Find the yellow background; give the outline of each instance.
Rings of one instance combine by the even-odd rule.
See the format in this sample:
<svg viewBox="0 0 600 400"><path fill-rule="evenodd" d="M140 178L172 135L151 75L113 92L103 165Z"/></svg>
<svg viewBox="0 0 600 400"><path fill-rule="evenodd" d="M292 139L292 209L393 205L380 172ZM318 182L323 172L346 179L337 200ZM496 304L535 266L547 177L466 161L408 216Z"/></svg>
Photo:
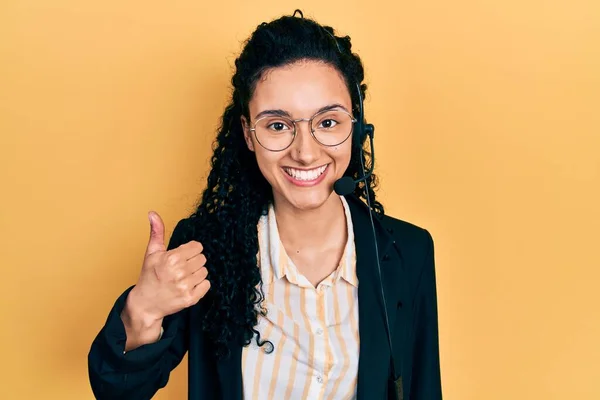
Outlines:
<svg viewBox="0 0 600 400"><path fill-rule="evenodd" d="M369 120L376 124L377 162L383 186L379 194L390 214L430 229L436 244L442 372L445 400L556 399L600 399L600 272L598 245L600 226L600 4L597 0L419 1L246 1L210 3L198 0L148 1L3 0L0 6L0 94L1 262L0 399L91 399L86 362L88 348L118 294L136 280L148 236L147 210L155 209L165 218L169 235L176 221L187 215L205 183L212 139L226 101L233 62L242 41L261 22L302 7L306 14L353 37L354 48L366 63L369 92L366 105ZM187 367L183 364L157 399L185 398Z"/></svg>

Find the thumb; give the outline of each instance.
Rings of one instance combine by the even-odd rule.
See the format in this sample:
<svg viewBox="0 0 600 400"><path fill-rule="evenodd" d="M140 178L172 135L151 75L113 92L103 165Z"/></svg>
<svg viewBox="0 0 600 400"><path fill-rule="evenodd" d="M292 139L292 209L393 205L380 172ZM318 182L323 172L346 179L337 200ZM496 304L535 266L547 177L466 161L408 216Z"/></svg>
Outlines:
<svg viewBox="0 0 600 400"><path fill-rule="evenodd" d="M146 255L149 255L159 251L166 251L164 240L165 229L162 219L158 213L151 211L147 214L149 219L151 228L149 242L147 248Z"/></svg>

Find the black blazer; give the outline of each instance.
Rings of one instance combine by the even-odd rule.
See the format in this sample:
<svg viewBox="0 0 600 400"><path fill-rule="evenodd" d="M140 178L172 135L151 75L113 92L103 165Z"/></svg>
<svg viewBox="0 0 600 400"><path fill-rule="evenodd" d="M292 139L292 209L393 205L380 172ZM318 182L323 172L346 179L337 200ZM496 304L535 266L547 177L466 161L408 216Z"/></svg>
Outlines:
<svg viewBox="0 0 600 400"><path fill-rule="evenodd" d="M171 370L177 366L187 351L189 364L189 400L242 400L241 344L230 344L231 358L217 361L212 355L210 343L201 331L202 301L193 307L195 313L187 309L165 318L163 323L164 335L157 343L144 345L123 355L126 337L120 315L130 288L118 298L105 324L93 342L88 357L89 375L92 389L97 399L150 399L158 390L166 385ZM381 220L374 218L385 294L392 337L396 373L402 377L404 400L442 400L439 361L437 309L433 240L428 231L406 222L386 216ZM350 207L354 229L357 263L360 347L357 390L357 400L392 399L394 395L390 389L391 369L390 350L386 332L375 254L375 249L367 206L353 195L346 197ZM175 248L191 239L185 238L185 226L187 219L178 222L167 248Z"/></svg>

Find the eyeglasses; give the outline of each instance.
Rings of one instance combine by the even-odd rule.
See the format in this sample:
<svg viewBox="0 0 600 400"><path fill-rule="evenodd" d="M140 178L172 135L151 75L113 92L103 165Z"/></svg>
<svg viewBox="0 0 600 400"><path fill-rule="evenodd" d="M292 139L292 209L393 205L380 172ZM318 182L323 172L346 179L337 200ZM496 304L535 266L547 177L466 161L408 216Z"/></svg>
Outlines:
<svg viewBox="0 0 600 400"><path fill-rule="evenodd" d="M337 146L343 143L351 136L356 119L346 111L334 109L318 112L309 119L292 119L288 117L279 115L268 115L260 118L255 121L253 127L249 130L254 132L256 139L261 146L270 151L282 151L288 148L293 142L296 136L297 130L297 123L304 121L308 122L312 137L320 144L324 146L331 147Z"/></svg>

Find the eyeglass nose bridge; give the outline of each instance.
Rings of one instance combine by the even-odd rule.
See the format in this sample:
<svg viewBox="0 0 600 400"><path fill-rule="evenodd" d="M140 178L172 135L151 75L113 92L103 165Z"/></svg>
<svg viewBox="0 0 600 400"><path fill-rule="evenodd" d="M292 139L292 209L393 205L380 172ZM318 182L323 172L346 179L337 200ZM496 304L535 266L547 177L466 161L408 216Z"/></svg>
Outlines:
<svg viewBox="0 0 600 400"><path fill-rule="evenodd" d="M308 126L312 136L314 136L314 130L312 126L312 121L314 117L310 117L312 118L307 118L291 119L291 120L294 125L294 137L295 137L298 131L298 128L297 123L300 122L308 122Z"/></svg>
<svg viewBox="0 0 600 400"><path fill-rule="evenodd" d="M298 127L297 123L299 122L303 122L303 121L308 123L308 126L309 132L312 138L317 144L322 145L322 144L318 139L316 136L316 132L312 124L313 119L319 114L317 114L309 118L289 119L293 122L294 128L292 140L289 146L288 147L292 146L293 144L297 142L296 138L298 134Z"/></svg>

